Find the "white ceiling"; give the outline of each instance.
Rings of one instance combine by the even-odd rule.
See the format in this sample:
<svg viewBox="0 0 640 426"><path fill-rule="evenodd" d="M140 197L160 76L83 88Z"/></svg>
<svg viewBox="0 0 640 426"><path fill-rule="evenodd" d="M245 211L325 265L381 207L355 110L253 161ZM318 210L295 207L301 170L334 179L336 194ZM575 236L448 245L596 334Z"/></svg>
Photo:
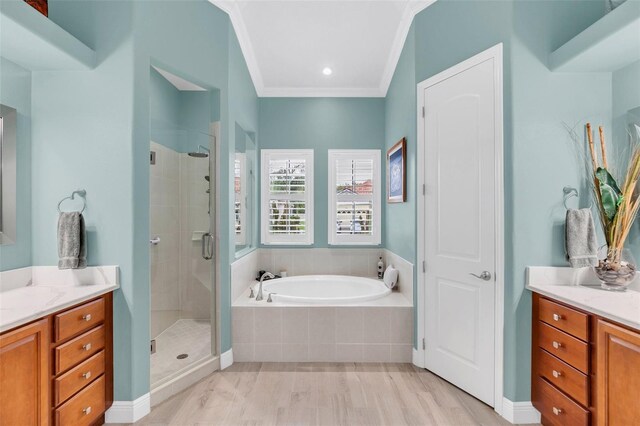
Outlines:
<svg viewBox="0 0 640 426"><path fill-rule="evenodd" d="M152 65L153 68L159 73L175 87L180 91L206 91L207 89L201 87L193 83L167 71Z"/></svg>
<svg viewBox="0 0 640 426"><path fill-rule="evenodd" d="M258 94L263 97L385 97L414 15L436 0L279 0L209 0L229 14ZM329 77L322 74L323 67L330 67L333 72Z"/></svg>

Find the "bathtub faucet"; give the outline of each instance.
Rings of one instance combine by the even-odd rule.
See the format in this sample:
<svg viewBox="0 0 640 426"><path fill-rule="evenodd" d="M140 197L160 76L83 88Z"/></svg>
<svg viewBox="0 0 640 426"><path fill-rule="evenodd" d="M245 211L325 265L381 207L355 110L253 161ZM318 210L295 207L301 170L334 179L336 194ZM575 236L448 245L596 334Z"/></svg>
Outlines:
<svg viewBox="0 0 640 426"><path fill-rule="evenodd" d="M263 300L263 282L265 278L267 278L272 279L276 277L271 273L270 272L266 272L260 277L259 288L257 295L255 299L256 301L260 301Z"/></svg>

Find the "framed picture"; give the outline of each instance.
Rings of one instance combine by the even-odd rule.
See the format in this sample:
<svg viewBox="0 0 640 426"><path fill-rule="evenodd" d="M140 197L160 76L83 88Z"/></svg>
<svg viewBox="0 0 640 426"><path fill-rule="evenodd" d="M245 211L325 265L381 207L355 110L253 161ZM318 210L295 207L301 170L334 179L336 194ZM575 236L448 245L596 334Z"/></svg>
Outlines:
<svg viewBox="0 0 640 426"><path fill-rule="evenodd" d="M37 10L43 15L48 17L48 0L26 0L24 1Z"/></svg>
<svg viewBox="0 0 640 426"><path fill-rule="evenodd" d="M388 203L400 203L406 201L406 138L403 138L387 151L387 199Z"/></svg>

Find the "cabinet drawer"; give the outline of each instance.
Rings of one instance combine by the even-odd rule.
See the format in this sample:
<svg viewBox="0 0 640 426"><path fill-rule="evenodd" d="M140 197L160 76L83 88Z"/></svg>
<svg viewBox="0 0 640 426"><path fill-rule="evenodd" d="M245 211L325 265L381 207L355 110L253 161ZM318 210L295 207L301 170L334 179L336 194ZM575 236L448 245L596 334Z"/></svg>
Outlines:
<svg viewBox="0 0 640 426"><path fill-rule="evenodd" d="M54 380L54 405L56 406L65 401L96 378L102 375L105 370L105 352L101 351L71 370Z"/></svg>
<svg viewBox="0 0 640 426"><path fill-rule="evenodd" d="M60 407L55 410L55 425L67 425L82 426L91 424L105 412L105 378L102 376L88 386Z"/></svg>
<svg viewBox="0 0 640 426"><path fill-rule="evenodd" d="M100 351L105 347L105 327L102 325L68 342L55 348L55 374L61 373L87 359L91 356Z"/></svg>
<svg viewBox="0 0 640 426"><path fill-rule="evenodd" d="M551 301L547 299L541 298L539 302L539 319L584 341L588 341L588 328L589 318L587 314L582 313L570 308Z"/></svg>
<svg viewBox="0 0 640 426"><path fill-rule="evenodd" d="M581 404L587 408L589 405L589 394L588 377L576 369L548 353L542 349L538 348L539 353L538 374Z"/></svg>
<svg viewBox="0 0 640 426"><path fill-rule="evenodd" d="M588 374L588 359L589 351L588 344L568 334L554 328L541 321L539 324L539 346L551 354L557 357L584 373Z"/></svg>
<svg viewBox="0 0 640 426"><path fill-rule="evenodd" d="M105 300L101 298L59 314L55 315L54 324L54 337L56 342L63 340L79 333L90 329L96 325L104 321L105 315Z"/></svg>
<svg viewBox="0 0 640 426"><path fill-rule="evenodd" d="M539 409L542 415L543 419L547 420L552 424L559 426L587 426L589 423L590 412L567 397L554 387L542 378L538 378L539 396L540 400L537 408Z"/></svg>

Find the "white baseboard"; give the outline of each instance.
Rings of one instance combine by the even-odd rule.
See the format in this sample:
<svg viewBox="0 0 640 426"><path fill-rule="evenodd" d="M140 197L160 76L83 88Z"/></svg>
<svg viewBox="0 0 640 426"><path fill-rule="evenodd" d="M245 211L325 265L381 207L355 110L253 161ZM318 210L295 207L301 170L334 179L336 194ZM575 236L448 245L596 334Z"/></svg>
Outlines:
<svg viewBox="0 0 640 426"><path fill-rule="evenodd" d="M220 359L220 369L223 370L229 367L233 364L233 351L234 350L230 349L229 350L221 354Z"/></svg>
<svg viewBox="0 0 640 426"><path fill-rule="evenodd" d="M424 358L421 352L414 348L412 350L412 364L420 368L425 368L424 363Z"/></svg>
<svg viewBox="0 0 640 426"><path fill-rule="evenodd" d="M536 424L541 422L541 414L535 409L530 401L522 402L514 402L506 398L503 398L502 411L502 417L513 424Z"/></svg>
<svg viewBox="0 0 640 426"><path fill-rule="evenodd" d="M133 423L141 419L150 413L151 406L150 403L150 394L147 393L133 401L114 401L112 405L105 414L105 423Z"/></svg>

